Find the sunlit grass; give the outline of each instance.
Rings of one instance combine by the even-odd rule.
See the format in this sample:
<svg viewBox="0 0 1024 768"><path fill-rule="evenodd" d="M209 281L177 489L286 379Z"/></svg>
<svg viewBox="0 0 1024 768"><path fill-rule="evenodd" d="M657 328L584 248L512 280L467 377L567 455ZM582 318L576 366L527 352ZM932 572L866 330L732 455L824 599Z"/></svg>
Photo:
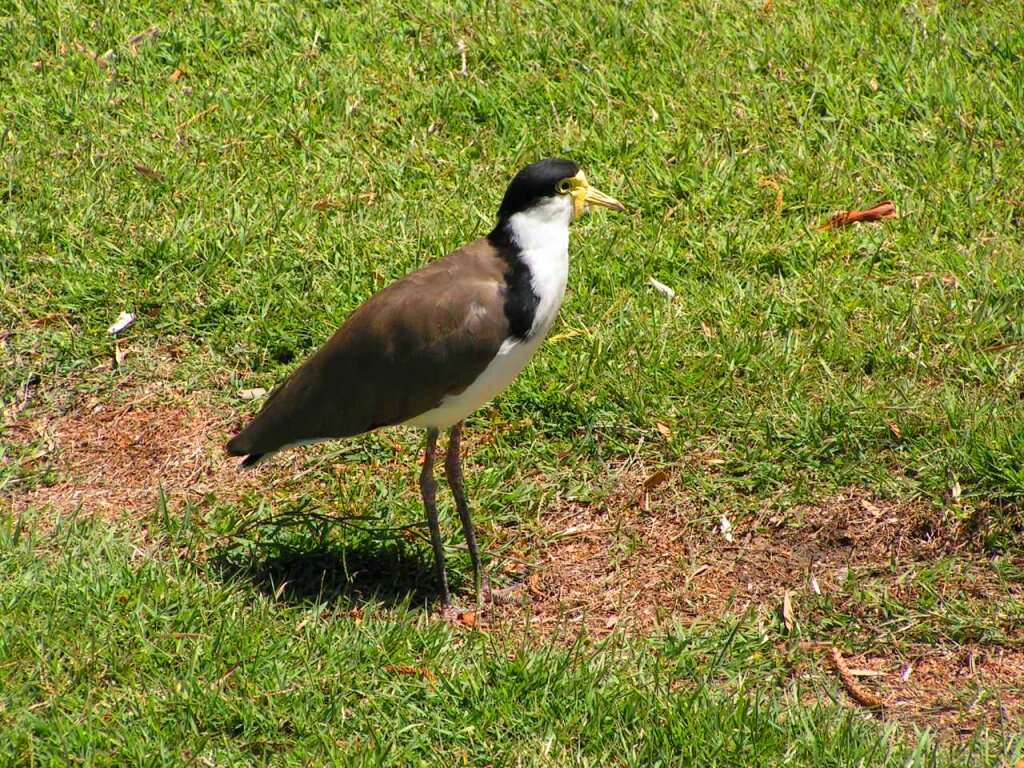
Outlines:
<svg viewBox="0 0 1024 768"><path fill-rule="evenodd" d="M1019 548L1024 472L1024 272L1021 268L1024 172L1024 28L1015 2L902 4L751 2L309 4L10 3L0 14L0 395L9 407L33 372L41 376L40 409L62 389L102 390L128 373L97 373L112 356L106 329L122 309L139 313L131 343L173 360L176 387L213 393L226 414L243 410L236 389L273 384L322 341L370 292L488 230L505 184L519 166L546 155L571 155L598 185L630 206L627 215L594 214L573 229L571 291L553 337L508 394L471 419L470 434L489 436L467 460L470 491L481 526L534 525L552 496L599 499L609 463L634 455L678 473L712 518L724 510L739 524L854 485L881 495L923 498L977 530L992 554ZM320 607L284 606L217 579L187 558L133 563L123 536L91 533L80 548L33 555L23 542L5 544L0 679L18 680L0 694L6 756L42 762L76 752L93 763L176 762L181 748L221 763L323 761L359 745L392 765L434 759L515 765L654 764L654 755L676 755L682 765L904 765L909 758L867 725L822 712L787 709L756 685L733 697L707 688L680 700L666 686L662 656L646 665L642 648L518 655L475 635L453 649L448 631L403 613L358 627L316 619ZM331 493L312 501L411 521L420 515L409 472L378 476L364 466L385 452L373 438L327 448L311 476ZM49 481L37 446L13 448L0 430L0 494ZM990 612L954 608L933 636L1008 638ZM829 233L817 230L833 211L869 205L893 199L900 219ZM436 686L383 673L381 663L438 664ZM215 528L251 513L255 499L217 506L204 524ZM726 632L690 641L713 657ZM677 291L670 303L647 285L651 275ZM154 26L160 33L132 48L130 38Z"/></svg>

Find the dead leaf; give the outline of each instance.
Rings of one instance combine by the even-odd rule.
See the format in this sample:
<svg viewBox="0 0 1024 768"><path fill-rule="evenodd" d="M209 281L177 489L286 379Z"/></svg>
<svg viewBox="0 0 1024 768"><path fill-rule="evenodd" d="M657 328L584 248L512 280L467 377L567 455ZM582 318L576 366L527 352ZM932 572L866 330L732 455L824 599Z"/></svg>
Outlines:
<svg viewBox="0 0 1024 768"><path fill-rule="evenodd" d="M889 421L887 424L888 428L895 438L900 439L902 438L902 432L899 426L895 422Z"/></svg>
<svg viewBox="0 0 1024 768"><path fill-rule="evenodd" d="M605 621L604 628L609 630L614 628L618 624L619 620L619 615L614 615L608 617Z"/></svg>
<svg viewBox="0 0 1024 768"><path fill-rule="evenodd" d="M962 489L958 479L956 475L953 475L949 495L954 504L958 503L961 497Z"/></svg>
<svg viewBox="0 0 1024 768"><path fill-rule="evenodd" d="M793 632L795 628L796 622L791 600L792 592L788 590L784 592L782 607L782 616L787 632Z"/></svg>
<svg viewBox="0 0 1024 768"><path fill-rule="evenodd" d="M809 585L813 593L817 595L821 595L822 591L818 581L814 575L811 575L809 581Z"/></svg>
<svg viewBox="0 0 1024 768"><path fill-rule="evenodd" d="M252 400L260 398L266 395L267 390L262 387L256 387L254 388L239 390L238 396L243 400Z"/></svg>
<svg viewBox="0 0 1024 768"><path fill-rule="evenodd" d="M385 667L386 671L397 674L405 675L409 675L421 677L431 683L436 682L436 674L429 668L403 664L390 664Z"/></svg>
<svg viewBox="0 0 1024 768"><path fill-rule="evenodd" d="M714 331L706 322L702 321L701 326L702 333L708 340L712 339L715 335Z"/></svg>
<svg viewBox="0 0 1024 768"><path fill-rule="evenodd" d="M158 182L163 180L164 178L163 174L141 163L134 163L133 166L134 170L141 175L149 180Z"/></svg>
<svg viewBox="0 0 1024 768"><path fill-rule="evenodd" d="M876 505L867 499L861 499L861 506L865 511L874 516L877 517L881 514L881 509Z"/></svg>
<svg viewBox="0 0 1024 768"><path fill-rule="evenodd" d="M784 199L781 187L775 179L765 177L758 181L758 187L770 189L774 192L774 210L776 215L780 215L784 206Z"/></svg>
<svg viewBox="0 0 1024 768"><path fill-rule="evenodd" d="M313 210L318 211L323 211L333 209L341 209L345 206L343 203L328 196L320 199L313 204Z"/></svg>
<svg viewBox="0 0 1024 768"><path fill-rule="evenodd" d="M167 79L172 83L177 83L186 73L180 68L176 68Z"/></svg>
<svg viewBox="0 0 1024 768"><path fill-rule="evenodd" d="M690 574L689 578L692 580L704 573L712 570L712 566L708 564L702 564L693 570Z"/></svg>
<svg viewBox="0 0 1024 768"><path fill-rule="evenodd" d="M158 26L151 26L150 28L129 38L128 43L131 48L133 53L137 53L139 48L147 42L154 39L160 35L161 31Z"/></svg>
<svg viewBox="0 0 1024 768"><path fill-rule="evenodd" d="M773 10L774 4L774 0L765 0L761 10L762 14L768 14Z"/></svg>
<svg viewBox="0 0 1024 768"><path fill-rule="evenodd" d="M849 668L849 672L853 677L858 678L886 677L889 673L878 670L863 668Z"/></svg>
<svg viewBox="0 0 1024 768"><path fill-rule="evenodd" d="M112 336L117 336L132 326L136 322L137 316L132 312L122 311L112 325L107 329L107 333Z"/></svg>
<svg viewBox="0 0 1024 768"><path fill-rule="evenodd" d="M42 60L35 60L32 65L34 71L38 73L38 72L42 72L44 68L44 64Z"/></svg>
<svg viewBox="0 0 1024 768"><path fill-rule="evenodd" d="M732 533L733 527L731 523L723 513L720 517L719 525L720 533L726 541L731 543L735 540Z"/></svg>
<svg viewBox="0 0 1024 768"><path fill-rule="evenodd" d="M122 349L115 338L113 354L113 366L115 370L120 369L126 359L128 354L127 350Z"/></svg>
<svg viewBox="0 0 1024 768"><path fill-rule="evenodd" d="M201 111L179 124L176 129L179 133L193 124L198 121L218 110L219 106L218 104L214 104L209 107Z"/></svg>
<svg viewBox="0 0 1024 768"><path fill-rule="evenodd" d="M532 597L538 598L543 597L543 592L541 588L541 579L539 573L532 573L527 579L527 588Z"/></svg>
<svg viewBox="0 0 1024 768"><path fill-rule="evenodd" d="M464 626L471 628L475 627L477 624L477 616L475 611L460 611L457 616L457 621Z"/></svg>
<svg viewBox="0 0 1024 768"><path fill-rule="evenodd" d="M227 670L214 684L213 688L218 688L234 675L243 664L239 662Z"/></svg>
<svg viewBox="0 0 1024 768"><path fill-rule="evenodd" d="M108 56L112 56L112 51L102 56L99 55L82 44L77 42L73 43L74 49L80 53L93 61L102 69L106 69L108 65Z"/></svg>
<svg viewBox="0 0 1024 768"><path fill-rule="evenodd" d="M643 483L643 488L648 491L653 489L663 484L671 478L671 472L667 469L660 469L649 476Z"/></svg>
<svg viewBox="0 0 1024 768"><path fill-rule="evenodd" d="M887 219L897 218L898 214L894 202L886 200L878 203L870 208L862 210L843 211L833 215L826 224L821 227L821 231L830 231L846 227L859 222L876 222Z"/></svg>
<svg viewBox="0 0 1024 768"><path fill-rule="evenodd" d="M672 431L668 426L661 422L657 422L656 425L657 430L665 440L671 440L672 435Z"/></svg>
<svg viewBox="0 0 1024 768"><path fill-rule="evenodd" d="M591 532L595 530L594 526L589 524L583 524L570 526L557 533L553 534L551 538L560 539Z"/></svg>
<svg viewBox="0 0 1024 768"><path fill-rule="evenodd" d="M463 77L468 76L467 61L467 47L465 41L460 38L457 42L457 49L460 56L460 67L458 74Z"/></svg>

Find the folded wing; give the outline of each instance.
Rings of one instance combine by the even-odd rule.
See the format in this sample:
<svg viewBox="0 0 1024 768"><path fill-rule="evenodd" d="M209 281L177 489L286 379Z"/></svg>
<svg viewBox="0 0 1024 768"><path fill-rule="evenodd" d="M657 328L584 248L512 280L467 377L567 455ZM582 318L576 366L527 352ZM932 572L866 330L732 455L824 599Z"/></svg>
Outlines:
<svg viewBox="0 0 1024 768"><path fill-rule="evenodd" d="M255 419L227 445L232 455L264 454L301 442L351 436L384 426L401 423L435 408L446 396L461 392L473 382L495 356L510 331L504 309L504 259L486 239L481 239L398 281L364 303L324 345L272 393Z"/></svg>

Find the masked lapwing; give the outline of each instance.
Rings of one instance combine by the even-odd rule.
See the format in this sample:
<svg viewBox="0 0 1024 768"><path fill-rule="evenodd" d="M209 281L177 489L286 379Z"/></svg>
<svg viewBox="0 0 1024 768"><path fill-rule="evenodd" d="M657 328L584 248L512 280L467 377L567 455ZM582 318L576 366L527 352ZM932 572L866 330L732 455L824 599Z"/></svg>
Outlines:
<svg viewBox="0 0 1024 768"><path fill-rule="evenodd" d="M569 225L592 205L623 211L621 203L591 186L576 162L551 158L526 166L510 182L499 208L493 231L390 285L357 308L336 333L271 394L256 417L226 445L230 455L245 456L241 466L247 467L282 449L332 439L350 437L395 424L426 428L426 446L419 482L433 549L442 604L450 607L441 533L437 516L434 471L436 445L440 430L450 430L445 469L468 545L479 602L482 583L481 564L463 482L460 447L464 419L504 390L528 363L551 328L564 297L568 273Z"/></svg>

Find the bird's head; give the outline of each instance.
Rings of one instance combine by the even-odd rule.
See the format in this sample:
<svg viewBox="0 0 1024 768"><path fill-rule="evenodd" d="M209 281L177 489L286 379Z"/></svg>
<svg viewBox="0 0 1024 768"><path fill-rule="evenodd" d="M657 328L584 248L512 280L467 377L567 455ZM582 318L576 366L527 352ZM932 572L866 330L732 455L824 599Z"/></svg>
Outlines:
<svg viewBox="0 0 1024 768"><path fill-rule="evenodd" d="M499 224L518 214L529 214L531 218L545 218L556 221L563 220L566 225L584 214L590 206L599 206L618 211L626 210L621 203L590 185L584 173L576 163L568 160L552 158L533 163L519 171L508 186L498 212Z"/></svg>

